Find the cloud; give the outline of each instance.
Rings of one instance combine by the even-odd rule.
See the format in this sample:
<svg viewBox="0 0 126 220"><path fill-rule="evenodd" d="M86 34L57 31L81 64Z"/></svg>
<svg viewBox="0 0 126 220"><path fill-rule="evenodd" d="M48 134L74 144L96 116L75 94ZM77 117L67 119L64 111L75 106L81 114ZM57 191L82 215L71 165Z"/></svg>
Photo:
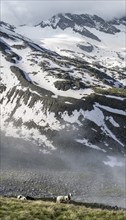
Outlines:
<svg viewBox="0 0 126 220"><path fill-rule="evenodd" d="M73 0L67 1L68 0L61 1L63 0L56 1L52 0L48 1L49 0L43 1L32 0L26 1L21 0L15 1L7 0L2 0L1 3L1 20L3 20L9 23L14 24L21 24L25 23L30 24L36 24L43 20L45 20L57 13L63 13L67 12L74 13L83 13L96 14L106 19L110 19L114 17L124 16L126 7L125 2L124 0L104 0L100 1L96 0L72 1Z"/></svg>

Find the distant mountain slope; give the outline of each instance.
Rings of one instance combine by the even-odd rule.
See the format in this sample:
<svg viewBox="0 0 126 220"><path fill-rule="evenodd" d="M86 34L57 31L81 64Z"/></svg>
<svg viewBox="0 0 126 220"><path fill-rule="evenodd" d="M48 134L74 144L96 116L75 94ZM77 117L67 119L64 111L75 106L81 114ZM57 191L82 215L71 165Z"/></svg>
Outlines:
<svg viewBox="0 0 126 220"><path fill-rule="evenodd" d="M125 53L125 36L126 32L125 23L125 17L121 19L117 19L110 21L106 21L99 17L95 15L93 16L85 14L81 15L69 14L59 14L54 16L50 19L46 21L43 21L38 25L34 27L26 26L16 28L18 32L28 37L33 39L38 44L56 52L62 56L65 56L73 58L78 58L86 61L92 64L97 64L98 68L106 68L102 71L107 71L107 74L110 74L110 76L114 76L114 78L118 78L122 83L126 85L124 72L125 70L125 64L126 60Z"/></svg>
<svg viewBox="0 0 126 220"><path fill-rule="evenodd" d="M39 149L44 153L49 153L54 151L83 152L100 152L106 159L111 161L110 157L113 153L124 155L125 153L126 140L125 136L126 128L126 108L125 71L124 50L119 45L112 51L107 42L117 38L123 46L123 31L108 23L96 16L91 17L86 15L77 16L68 14L64 18L59 14L60 21L54 20L49 27L49 23L42 23L36 27L29 27L25 26L16 28L4 22L0 23L1 27L0 31L1 41L0 39L1 62L1 97L0 101L2 108L1 116L2 120L2 129L8 135L30 140L38 145ZM56 42L53 46L53 33L52 27L53 23L57 24L56 28L59 27L65 33L68 29L62 27L61 22L61 18L65 23L69 16L70 24L73 29L73 20L77 24L87 18L90 27L94 36L95 31L103 34L97 36L99 40L86 35L81 36L79 32L74 31L74 33L71 37L71 43L66 37L63 44L57 42L59 36L55 38ZM51 44L42 34L46 31L46 27L48 33L52 33ZM31 38L29 40L28 31L31 30ZM111 65L107 63L111 58ZM64 47L65 53L61 53ZM95 55L99 51L100 55ZM108 40L111 34L112 38ZM78 43L75 41L79 38ZM106 58L105 63L102 61Z"/></svg>
<svg viewBox="0 0 126 220"><path fill-rule="evenodd" d="M42 28L47 26L51 27L55 29L58 27L62 29L63 30L69 27L71 27L75 32L77 31L82 34L83 35L85 35L84 29L86 30L84 27L96 28L98 30L106 33L113 34L120 32L120 30L118 29L109 22L106 21L100 17L96 15L92 16L87 14L80 14L82 15L74 14L67 13L65 14L59 14L55 15L48 21L43 21L39 24ZM78 28L82 28L79 32ZM98 37L94 38L97 40L98 40ZM90 37L90 36L91 35L87 36Z"/></svg>

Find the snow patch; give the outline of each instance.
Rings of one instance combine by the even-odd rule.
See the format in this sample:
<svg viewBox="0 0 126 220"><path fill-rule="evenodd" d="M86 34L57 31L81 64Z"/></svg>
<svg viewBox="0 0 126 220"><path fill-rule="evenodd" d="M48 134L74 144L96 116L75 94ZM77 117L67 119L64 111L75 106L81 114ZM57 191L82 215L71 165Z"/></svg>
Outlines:
<svg viewBox="0 0 126 220"><path fill-rule="evenodd" d="M101 105L98 103L96 103L96 106L106 110L106 111L117 114L126 116L126 111L124 111L119 109L115 109L110 107Z"/></svg>
<svg viewBox="0 0 126 220"><path fill-rule="evenodd" d="M109 118L107 115L106 120L108 120L113 126L118 127L120 127L118 123L114 121L116 120L112 119L114 118L110 116Z"/></svg>
<svg viewBox="0 0 126 220"><path fill-rule="evenodd" d="M116 157L111 156L107 156L107 158L110 160L106 161L103 161L104 164L110 166L111 167L115 167L115 166L119 167L123 167L125 164L125 160L124 162L118 161Z"/></svg>
<svg viewBox="0 0 126 220"><path fill-rule="evenodd" d="M80 119L78 119L80 115L80 111L74 110L70 116L66 110L62 115L62 119L63 117L64 121L71 123L71 124L76 123L80 126L82 126L82 123L78 120Z"/></svg>
<svg viewBox="0 0 126 220"><path fill-rule="evenodd" d="M51 151L56 150L56 148L53 144L46 136L47 135L42 135L38 130L33 128L31 129L26 129L28 128L22 125L22 127L20 128L14 127L12 122L8 124L4 124L2 127L2 130L5 132L6 136L10 136L16 138L22 138L28 141L32 141L33 143L38 145L38 146L42 148L42 152L45 153L43 152L48 153L46 152ZM46 151L43 151L44 150Z"/></svg>
<svg viewBox="0 0 126 220"><path fill-rule="evenodd" d="M117 142L122 146L124 146L124 144L118 140L114 134L109 130L105 123L105 118L103 112L97 107L101 107L102 106L97 103L98 104L94 105L94 109L90 111L87 110L86 112L85 110L84 117L92 121L100 127L101 127L101 130L108 136L113 139ZM124 113L122 110L116 110L116 113L120 113L119 114L123 112ZM114 110L111 108L107 107L104 109L110 109Z"/></svg>
<svg viewBox="0 0 126 220"><path fill-rule="evenodd" d="M102 149L99 147L95 145L90 143L89 140L85 139L76 139L76 142L80 143L94 149L99 150L105 152L107 152L103 149Z"/></svg>

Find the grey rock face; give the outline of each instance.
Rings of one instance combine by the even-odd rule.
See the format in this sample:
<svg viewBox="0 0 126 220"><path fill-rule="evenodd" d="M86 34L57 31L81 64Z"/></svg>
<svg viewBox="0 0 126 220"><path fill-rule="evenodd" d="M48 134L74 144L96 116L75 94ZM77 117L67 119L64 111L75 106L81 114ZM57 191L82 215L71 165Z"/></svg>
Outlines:
<svg viewBox="0 0 126 220"><path fill-rule="evenodd" d="M93 51L93 46L91 45L87 46L80 44L76 45L82 50L90 53Z"/></svg>
<svg viewBox="0 0 126 220"><path fill-rule="evenodd" d="M47 26L49 26L55 29L58 27L64 30L69 27L70 28L82 35L86 36L99 41L98 37L94 35L85 28L87 27L94 28L102 32L108 33L110 34L114 34L118 32L120 32L121 31L114 26L112 25L116 23L113 23L109 22L96 15L92 16L87 14L80 14L82 15L74 14L67 13L65 14L58 14L54 16L46 22L42 21L39 25L43 28L44 28ZM125 23L125 18L124 17L121 21Z"/></svg>
<svg viewBox="0 0 126 220"><path fill-rule="evenodd" d="M11 25L5 22L1 21L0 22L0 27L4 26L5 27L7 28L5 29L9 29L14 32L15 26L13 25Z"/></svg>
<svg viewBox="0 0 126 220"><path fill-rule="evenodd" d="M118 25L122 24L122 25L126 26L126 16L123 17L119 19L115 18L108 22L111 24L114 25Z"/></svg>
<svg viewBox="0 0 126 220"><path fill-rule="evenodd" d="M54 83L55 87L59 90L66 91L70 89L73 89L74 90L87 88L87 86L83 85L85 84L79 81L81 80L66 80L64 81L57 81Z"/></svg>
<svg viewBox="0 0 126 220"><path fill-rule="evenodd" d="M95 35L89 31L85 28L79 29L78 27L74 27L73 30L78 33L82 35L95 40L100 42L101 40Z"/></svg>

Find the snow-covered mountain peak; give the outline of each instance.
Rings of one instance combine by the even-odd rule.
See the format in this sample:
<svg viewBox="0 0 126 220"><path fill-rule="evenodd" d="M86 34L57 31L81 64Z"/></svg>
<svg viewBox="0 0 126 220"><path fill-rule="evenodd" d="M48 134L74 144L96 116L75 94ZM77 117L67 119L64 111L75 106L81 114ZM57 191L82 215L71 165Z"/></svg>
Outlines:
<svg viewBox="0 0 126 220"><path fill-rule="evenodd" d="M120 30L115 27L110 23L107 21L106 21L100 17L96 15L81 14L75 14L67 13L63 14L61 13L56 15L55 15L47 21L42 21L39 25L43 28L48 26L54 28L54 29L58 27L63 30L64 30L67 28L72 28L74 31L75 26L77 26L85 28L85 27L96 28L96 29L106 33L113 34L120 32ZM83 36L83 31L82 34Z"/></svg>

